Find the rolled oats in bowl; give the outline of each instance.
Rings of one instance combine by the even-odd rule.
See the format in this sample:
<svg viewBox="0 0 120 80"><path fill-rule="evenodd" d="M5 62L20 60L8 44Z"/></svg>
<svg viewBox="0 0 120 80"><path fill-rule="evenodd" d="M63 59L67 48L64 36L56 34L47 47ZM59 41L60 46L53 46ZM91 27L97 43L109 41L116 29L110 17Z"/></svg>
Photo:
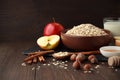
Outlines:
<svg viewBox="0 0 120 80"><path fill-rule="evenodd" d="M86 23L88 24L81 24L77 26L75 26L71 29L66 32L66 34L72 35L75 36L99 36L108 35L104 30L99 28L94 25L90 24Z"/></svg>

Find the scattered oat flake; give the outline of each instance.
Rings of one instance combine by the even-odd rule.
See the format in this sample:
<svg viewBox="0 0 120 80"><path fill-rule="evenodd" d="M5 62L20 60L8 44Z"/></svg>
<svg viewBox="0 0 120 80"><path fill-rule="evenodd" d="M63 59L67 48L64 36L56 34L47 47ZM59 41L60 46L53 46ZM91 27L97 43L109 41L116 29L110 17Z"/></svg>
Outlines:
<svg viewBox="0 0 120 80"><path fill-rule="evenodd" d="M116 73L118 70L119 69L115 69Z"/></svg>
<svg viewBox="0 0 120 80"><path fill-rule="evenodd" d="M37 67L40 68L40 66Z"/></svg>
<svg viewBox="0 0 120 80"><path fill-rule="evenodd" d="M65 66L59 65L59 67L63 68Z"/></svg>
<svg viewBox="0 0 120 80"><path fill-rule="evenodd" d="M69 61L64 61L67 63Z"/></svg>
<svg viewBox="0 0 120 80"><path fill-rule="evenodd" d="M110 68L114 69L114 67L112 66L107 67Z"/></svg>
<svg viewBox="0 0 120 80"><path fill-rule="evenodd" d="M56 59L52 59L52 61L56 61Z"/></svg>
<svg viewBox="0 0 120 80"><path fill-rule="evenodd" d="M47 64L49 66L52 64Z"/></svg>
<svg viewBox="0 0 120 80"><path fill-rule="evenodd" d="M103 61L101 64L105 64Z"/></svg>
<svg viewBox="0 0 120 80"><path fill-rule="evenodd" d="M66 63L64 66L68 66Z"/></svg>
<svg viewBox="0 0 120 80"><path fill-rule="evenodd" d="M64 69L67 69L67 67L64 67Z"/></svg>
<svg viewBox="0 0 120 80"><path fill-rule="evenodd" d="M58 65L60 63L54 63L54 65Z"/></svg>
<svg viewBox="0 0 120 80"><path fill-rule="evenodd" d="M90 69L89 71L85 70L84 73L92 73L92 71Z"/></svg>
<svg viewBox="0 0 120 80"><path fill-rule="evenodd" d="M88 71L88 73L92 73L92 71Z"/></svg>
<svg viewBox="0 0 120 80"><path fill-rule="evenodd" d="M89 69L92 71L95 69L91 68Z"/></svg>
<svg viewBox="0 0 120 80"><path fill-rule="evenodd" d="M96 71L96 73L101 73L98 71Z"/></svg>
<svg viewBox="0 0 120 80"><path fill-rule="evenodd" d="M113 66L110 68L115 68Z"/></svg>
<svg viewBox="0 0 120 80"><path fill-rule="evenodd" d="M100 68L100 65L96 65L95 67L96 69Z"/></svg>
<svg viewBox="0 0 120 80"><path fill-rule="evenodd" d="M43 64L45 66L48 64Z"/></svg>
<svg viewBox="0 0 120 80"><path fill-rule="evenodd" d="M39 70L40 68L40 66L39 66L35 69Z"/></svg>
<svg viewBox="0 0 120 80"><path fill-rule="evenodd" d="M88 71L84 71L84 73L88 73Z"/></svg>
<svg viewBox="0 0 120 80"><path fill-rule="evenodd" d="M26 63L24 62L20 65L25 66L26 66Z"/></svg>
<svg viewBox="0 0 120 80"><path fill-rule="evenodd" d="M35 67L32 67L32 70L35 70Z"/></svg>

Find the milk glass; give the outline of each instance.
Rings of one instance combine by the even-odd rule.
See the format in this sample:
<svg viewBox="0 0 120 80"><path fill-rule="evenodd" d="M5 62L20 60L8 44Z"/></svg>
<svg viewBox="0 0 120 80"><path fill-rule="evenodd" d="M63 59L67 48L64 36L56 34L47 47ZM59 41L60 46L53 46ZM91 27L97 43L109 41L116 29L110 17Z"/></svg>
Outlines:
<svg viewBox="0 0 120 80"><path fill-rule="evenodd" d="M112 36L120 36L120 18L112 17L106 17L108 18L104 18L103 23L104 21L104 29L106 29L110 31L112 31L110 32L114 35Z"/></svg>

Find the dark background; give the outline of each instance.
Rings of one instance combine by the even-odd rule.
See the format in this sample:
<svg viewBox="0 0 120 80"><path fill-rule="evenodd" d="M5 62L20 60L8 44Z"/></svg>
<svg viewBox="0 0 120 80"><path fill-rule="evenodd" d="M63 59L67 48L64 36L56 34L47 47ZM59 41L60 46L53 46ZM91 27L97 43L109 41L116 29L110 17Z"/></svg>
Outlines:
<svg viewBox="0 0 120 80"><path fill-rule="evenodd" d="M48 23L51 22L52 22L52 17L54 17L56 21L57 22L61 23L66 28L70 28L74 26L74 25L78 25L82 23L91 23L99 27L103 28L103 19L104 17L115 16L120 16L120 0L0 0L0 41L29 41L31 40L36 41L36 39L42 35L44 26Z"/></svg>

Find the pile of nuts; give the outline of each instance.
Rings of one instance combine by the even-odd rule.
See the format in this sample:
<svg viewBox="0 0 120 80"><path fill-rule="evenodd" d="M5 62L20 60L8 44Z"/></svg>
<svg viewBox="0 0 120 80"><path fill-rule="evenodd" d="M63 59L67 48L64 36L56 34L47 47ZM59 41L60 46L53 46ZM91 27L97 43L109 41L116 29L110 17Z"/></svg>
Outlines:
<svg viewBox="0 0 120 80"><path fill-rule="evenodd" d="M72 68L78 69L82 68L82 64L81 66L82 62L86 59L86 56L84 54L80 53L76 54L72 54L70 58L70 60L74 61L72 66L74 67ZM98 62L97 58L93 55L89 55L91 56L88 56L88 60L92 63L98 63ZM90 66L92 65L88 63L83 66L83 70L88 71L90 70L92 66Z"/></svg>
<svg viewBox="0 0 120 80"><path fill-rule="evenodd" d="M66 34L68 34L76 36L98 36L107 35L107 33L103 30L91 24L81 24L77 26L75 26L71 29L66 32Z"/></svg>

